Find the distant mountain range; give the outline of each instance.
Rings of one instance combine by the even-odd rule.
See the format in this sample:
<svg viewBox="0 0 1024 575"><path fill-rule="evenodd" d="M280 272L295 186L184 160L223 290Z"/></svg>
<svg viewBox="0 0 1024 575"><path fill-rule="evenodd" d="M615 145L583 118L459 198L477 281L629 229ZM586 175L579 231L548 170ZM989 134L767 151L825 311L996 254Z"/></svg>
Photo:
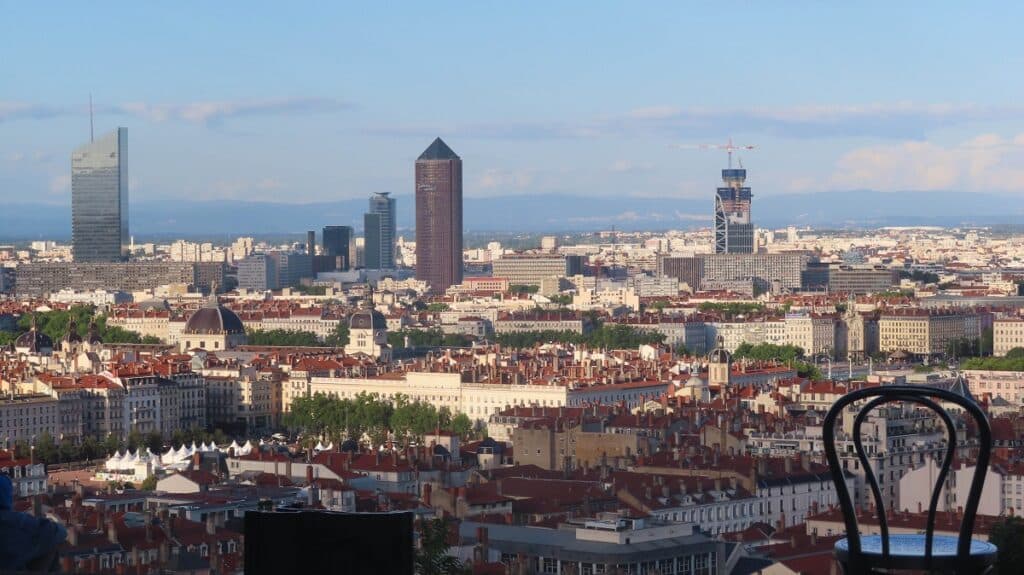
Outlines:
<svg viewBox="0 0 1024 575"><path fill-rule="evenodd" d="M853 191L779 195L754 198L753 215L757 226L782 227L789 225L840 228L921 225L946 226L1016 224L1024 221L1024 196L955 192L893 192ZM605 229L638 230L684 229L711 225L712 198L679 198L588 197L569 195L542 195L466 198L464 220L467 232L574 232ZM360 231L367 200L359 199L301 204L228 201L173 200L139 201L131 204L130 229L137 240L151 237L226 236L300 233L308 229L320 230L324 225L352 225ZM70 237L70 206L27 203L0 204L0 237L6 240L47 238L64 239ZM412 196L397 196L399 228L410 229L414 226L414 204Z"/></svg>

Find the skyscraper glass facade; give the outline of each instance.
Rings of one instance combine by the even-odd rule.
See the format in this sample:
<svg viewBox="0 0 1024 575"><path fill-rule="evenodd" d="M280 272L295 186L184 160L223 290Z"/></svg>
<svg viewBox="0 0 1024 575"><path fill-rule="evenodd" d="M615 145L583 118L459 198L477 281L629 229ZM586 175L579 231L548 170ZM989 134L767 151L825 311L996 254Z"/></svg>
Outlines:
<svg viewBox="0 0 1024 575"><path fill-rule="evenodd" d="M364 219L365 239L365 257L366 267L370 269L393 269L395 265L394 255L395 249L396 225L396 200L389 197L389 193L376 193L369 199L369 209ZM378 217L371 219L371 215Z"/></svg>
<svg viewBox="0 0 1024 575"><path fill-rule="evenodd" d="M754 252L754 229L751 217L751 188L745 187L746 169L722 169L722 179L726 186L717 188L715 200L714 239L714 248L716 254L748 254Z"/></svg>
<svg viewBox="0 0 1024 575"><path fill-rule="evenodd" d="M354 246L353 237L353 229L349 226L325 226L322 231L322 244L324 255L332 258L343 257L343 264L335 268L342 271L347 270L355 264L354 259L351 253Z"/></svg>
<svg viewBox="0 0 1024 575"><path fill-rule="evenodd" d="M126 161L127 128L119 128L112 132L75 150L72 155L72 243L74 259L81 262L112 262L127 259L129 251L128 212L128 181Z"/></svg>

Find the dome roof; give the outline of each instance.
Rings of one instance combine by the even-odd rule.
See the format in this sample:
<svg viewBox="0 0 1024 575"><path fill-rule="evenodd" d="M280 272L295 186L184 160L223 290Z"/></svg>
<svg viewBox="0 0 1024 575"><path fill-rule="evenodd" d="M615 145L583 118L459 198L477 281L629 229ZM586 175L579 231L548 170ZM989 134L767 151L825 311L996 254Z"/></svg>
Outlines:
<svg viewBox="0 0 1024 575"><path fill-rule="evenodd" d="M708 355L708 361L712 363L731 363L731 354L724 348L724 337L720 335L717 339L716 346Z"/></svg>
<svg viewBox="0 0 1024 575"><path fill-rule="evenodd" d="M693 375L685 382L685 387L705 387L708 385L706 381L697 375Z"/></svg>
<svg viewBox="0 0 1024 575"><path fill-rule="evenodd" d="M709 362L714 363L729 363L731 360L731 356L728 351L723 348L716 348L711 351L708 356Z"/></svg>
<svg viewBox="0 0 1024 575"><path fill-rule="evenodd" d="M53 350L53 343L51 338L43 332L37 330L33 327L31 330L19 336L15 342L15 349L21 349L26 348L31 353L37 353L45 349Z"/></svg>
<svg viewBox="0 0 1024 575"><path fill-rule="evenodd" d="M244 334L245 330L242 321L233 311L219 304L216 296L212 296L203 307L196 311L187 321L183 333L190 334Z"/></svg>
<svg viewBox="0 0 1024 575"><path fill-rule="evenodd" d="M387 329L387 321L384 315L374 309L370 309L364 308L354 313L350 319L350 329Z"/></svg>

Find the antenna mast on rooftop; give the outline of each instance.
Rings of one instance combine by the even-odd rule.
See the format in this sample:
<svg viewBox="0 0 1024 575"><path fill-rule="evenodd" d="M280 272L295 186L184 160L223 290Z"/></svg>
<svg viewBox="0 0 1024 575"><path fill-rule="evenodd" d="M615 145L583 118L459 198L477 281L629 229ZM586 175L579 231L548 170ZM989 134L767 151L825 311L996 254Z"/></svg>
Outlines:
<svg viewBox="0 0 1024 575"><path fill-rule="evenodd" d="M89 108L90 130L90 142L94 142L94 136L93 105L92 96L90 92L89 99Z"/></svg>

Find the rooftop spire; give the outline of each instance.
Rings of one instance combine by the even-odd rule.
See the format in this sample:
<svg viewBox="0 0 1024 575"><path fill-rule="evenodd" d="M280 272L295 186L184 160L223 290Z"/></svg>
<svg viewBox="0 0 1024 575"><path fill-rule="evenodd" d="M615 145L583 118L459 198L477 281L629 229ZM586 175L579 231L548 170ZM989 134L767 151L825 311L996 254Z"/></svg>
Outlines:
<svg viewBox="0 0 1024 575"><path fill-rule="evenodd" d="M211 281L210 295L204 303L204 307L211 308L215 308L219 307L219 300L217 294L217 285L216 280Z"/></svg>
<svg viewBox="0 0 1024 575"><path fill-rule="evenodd" d="M458 155L438 136L425 151L419 156L418 161L427 160L445 160L460 159Z"/></svg>

